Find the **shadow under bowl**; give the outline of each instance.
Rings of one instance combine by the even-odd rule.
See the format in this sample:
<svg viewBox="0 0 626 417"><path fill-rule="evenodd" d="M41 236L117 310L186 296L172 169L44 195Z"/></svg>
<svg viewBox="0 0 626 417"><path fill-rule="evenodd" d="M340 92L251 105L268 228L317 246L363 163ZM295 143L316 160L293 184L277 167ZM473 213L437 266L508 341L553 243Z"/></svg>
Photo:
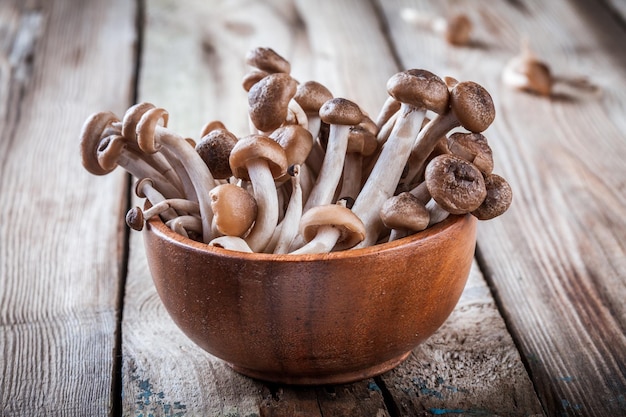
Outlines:
<svg viewBox="0 0 626 417"><path fill-rule="evenodd" d="M360 249L313 255L280 255L234 252L193 241L173 232L158 219L151 219L144 230L144 241L149 267L159 296L173 320L192 341L242 374L267 381L291 384L334 384L351 382L375 376L393 368L403 361L417 345L430 336L443 324L459 300L471 268L476 240L476 220L472 215L454 216L422 232L396 241Z"/></svg>

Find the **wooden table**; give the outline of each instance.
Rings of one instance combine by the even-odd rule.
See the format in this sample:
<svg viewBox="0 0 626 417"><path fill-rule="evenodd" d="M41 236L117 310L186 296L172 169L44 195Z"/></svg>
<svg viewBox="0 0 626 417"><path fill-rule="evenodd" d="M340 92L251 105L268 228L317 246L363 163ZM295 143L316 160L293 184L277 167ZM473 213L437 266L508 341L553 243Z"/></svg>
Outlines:
<svg viewBox="0 0 626 417"><path fill-rule="evenodd" d="M344 1L56 0L2 0L0 9L0 411L3 416L422 416L435 415L492 416L626 416L626 4L620 0L569 0ZM291 61L295 78L320 80L337 95L356 100L369 114L376 114L386 96L385 81L400 69L419 68L481 83L491 92L497 107L497 119L486 133L494 150L496 171L507 178L515 191L514 204L503 217L480 223L475 261L463 298L444 326L396 369L375 378L347 385L303 388L264 383L241 376L191 343L171 321L157 296L148 271L140 233L128 233L122 218L133 201L130 178L120 169L103 178L88 174L79 163L78 136L83 122L91 112L110 110L120 115L134 102L149 101L170 111L170 128L196 140L201 126L212 118L222 120L233 132L247 132L246 96L239 83L247 68L243 59L248 49L268 45ZM550 99L507 89L499 78L505 62L516 53L524 36L558 76L585 76L599 88L595 93L559 86ZM445 15L464 10L476 25L471 45L451 47L440 36L409 25L399 15L404 7Z"/></svg>

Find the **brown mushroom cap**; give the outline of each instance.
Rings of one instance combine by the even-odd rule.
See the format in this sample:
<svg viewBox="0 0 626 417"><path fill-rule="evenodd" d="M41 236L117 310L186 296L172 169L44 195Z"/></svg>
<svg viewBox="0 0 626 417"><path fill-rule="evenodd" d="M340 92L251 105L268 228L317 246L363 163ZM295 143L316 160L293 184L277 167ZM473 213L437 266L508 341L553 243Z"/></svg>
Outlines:
<svg viewBox="0 0 626 417"><path fill-rule="evenodd" d="M425 179L428 190L434 200L445 210L452 214L462 214L471 212L479 207L485 198L487 193L482 173L472 163L453 155L448 154L437 156L430 161L426 168Z"/></svg>
<svg viewBox="0 0 626 417"><path fill-rule="evenodd" d="M247 93L256 83L270 74L269 72L260 70L256 69L258 70L253 70L244 75L242 82L242 86Z"/></svg>
<svg viewBox="0 0 626 417"><path fill-rule="evenodd" d="M140 102L128 108L123 117L122 124L121 134L126 138L131 140L135 140L136 136L136 128L138 123L144 114L149 111L155 108L155 106L148 102Z"/></svg>
<svg viewBox="0 0 626 417"><path fill-rule="evenodd" d="M470 40L473 27L472 22L466 14L456 14L447 20L447 26L444 35L447 42L453 45L466 45Z"/></svg>
<svg viewBox="0 0 626 417"><path fill-rule="evenodd" d="M126 147L127 143L128 143L126 139L120 135L111 135L106 137L101 141L97 151L97 159L100 166L105 170L110 172L116 168L118 164L117 162Z"/></svg>
<svg viewBox="0 0 626 417"><path fill-rule="evenodd" d="M304 164L310 152L313 145L313 138L311 133L306 129L299 125L285 125L273 131L269 137L276 141L285 151L287 157L288 165L290 166L295 164L300 165Z"/></svg>
<svg viewBox="0 0 626 417"><path fill-rule="evenodd" d="M455 85L450 92L450 105L452 110L463 127L472 132L478 133L487 129L491 124L495 117L495 107L491 96L488 91L479 84L471 81L463 81Z"/></svg>
<svg viewBox="0 0 626 417"><path fill-rule="evenodd" d="M365 237L366 230L361 220L349 209L338 204L330 204L326 205L316 206L310 209L303 214L300 221L300 232L307 242L313 240L317 234L319 228L323 226L332 226L340 231L340 236L336 244L341 244L342 248L348 249L353 247L362 241Z"/></svg>
<svg viewBox="0 0 626 417"><path fill-rule="evenodd" d="M325 86L318 82L314 81L308 81L298 85L296 93L294 97L295 100L307 114L318 114L320 108L325 102L333 98L332 93Z"/></svg>
<svg viewBox="0 0 626 417"><path fill-rule="evenodd" d="M246 180L250 180L246 166L248 161L260 158L266 160L273 177L277 178L285 174L288 167L287 158L284 149L276 142L267 136L253 134L240 139L235 145L230 154L229 163L234 176Z"/></svg>
<svg viewBox="0 0 626 417"><path fill-rule="evenodd" d="M80 136L80 148L83 167L92 174L97 175L107 175L112 169L104 169L100 164L98 160L98 152L105 132L109 131L112 124L120 121L116 115L111 112L100 112L93 114L87 118L82 128Z"/></svg>
<svg viewBox="0 0 626 417"><path fill-rule="evenodd" d="M257 203L253 196L243 188L233 184L221 184L211 190L209 194L214 215L214 224L218 231L225 235L242 237L248 231L256 219L257 213Z"/></svg>
<svg viewBox="0 0 626 417"><path fill-rule="evenodd" d="M291 68L290 64L287 60L270 48L262 47L257 47L248 52L245 58L247 64L269 73L290 73Z"/></svg>
<svg viewBox="0 0 626 417"><path fill-rule="evenodd" d="M360 108L356 103L344 98L332 98L324 103L319 110L319 114L322 121L330 125L334 124L337 125L346 125L350 126L359 124L363 118L363 114Z"/></svg>
<svg viewBox="0 0 626 417"><path fill-rule="evenodd" d="M205 136L215 129L226 129L226 127L223 122L222 122L218 120L211 120L204 125L201 130L200 136L201 138Z"/></svg>
<svg viewBox="0 0 626 417"><path fill-rule="evenodd" d="M294 97L298 83L289 75L284 73L275 73L265 77L252 86L248 93L249 114L252 122L260 131L267 132L271 131L281 126L287 118L289 101Z"/></svg>
<svg viewBox="0 0 626 417"><path fill-rule="evenodd" d="M360 124L355 126L351 126L348 137L348 145L346 153L358 153L364 156L368 156L373 154L376 151L378 143L375 134L362 125Z"/></svg>
<svg viewBox="0 0 626 417"><path fill-rule="evenodd" d="M456 132L447 137L447 145L449 152L473 163L483 174L488 175L493 171L494 163L492 150L488 143L486 137L479 133L470 133Z"/></svg>
<svg viewBox="0 0 626 417"><path fill-rule="evenodd" d="M492 174L485 177L485 184L487 192L485 199L479 207L470 213L480 220L488 220L503 214L510 206L512 202L512 189L506 180L502 177L496 174Z"/></svg>
<svg viewBox="0 0 626 417"><path fill-rule="evenodd" d="M229 178L232 174L229 161L230 153L238 140L236 136L226 129L217 128L212 130L201 139L195 147L196 150L211 172L216 179L224 179Z"/></svg>
<svg viewBox="0 0 626 417"><path fill-rule="evenodd" d="M397 73L390 78L387 83L387 88L389 95L400 102L408 104L418 108L424 108L435 112L441 114L447 110L449 101L449 94L447 86L440 77L426 70L420 69L411 69Z"/></svg>
<svg viewBox="0 0 626 417"><path fill-rule="evenodd" d="M143 211L138 207L132 207L127 213L125 219L127 225L134 230L141 231L143 227L145 219L143 215Z"/></svg>
<svg viewBox="0 0 626 417"><path fill-rule="evenodd" d="M408 192L403 192L386 200L380 211L380 215L384 225L391 229L407 229L413 231L419 231L428 227L430 217L429 213L424 204L416 197Z"/></svg>

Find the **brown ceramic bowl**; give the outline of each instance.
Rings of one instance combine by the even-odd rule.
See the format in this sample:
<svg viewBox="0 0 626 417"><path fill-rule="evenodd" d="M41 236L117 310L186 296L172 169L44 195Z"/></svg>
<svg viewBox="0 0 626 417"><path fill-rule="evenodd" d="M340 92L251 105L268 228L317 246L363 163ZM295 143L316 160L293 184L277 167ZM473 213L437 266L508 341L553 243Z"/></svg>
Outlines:
<svg viewBox="0 0 626 417"><path fill-rule="evenodd" d="M415 347L438 329L453 310L462 292L470 270L475 246L476 218L468 215L453 217L418 234L393 242L361 249L314 255L277 255L240 253L213 247L187 239L171 231L158 219L150 220L143 235L150 269L159 295L171 317L187 336L203 349L226 362L239 372L252 377L275 382L298 384L329 384L350 382L380 374L401 363Z"/></svg>

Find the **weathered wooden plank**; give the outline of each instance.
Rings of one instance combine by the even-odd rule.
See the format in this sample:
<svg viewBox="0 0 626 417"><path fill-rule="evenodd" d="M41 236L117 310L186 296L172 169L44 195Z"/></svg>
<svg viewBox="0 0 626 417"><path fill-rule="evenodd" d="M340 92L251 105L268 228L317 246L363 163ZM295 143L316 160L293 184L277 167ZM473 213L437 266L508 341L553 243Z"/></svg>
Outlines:
<svg viewBox="0 0 626 417"><path fill-rule="evenodd" d="M492 295L475 263L466 287L456 308L438 332L415 349L408 360L395 369L381 376L382 388L390 392L399 415L406 416L422 416L442 414L451 414L463 416L480 415L533 416L543 415L543 410L515 346L496 307Z"/></svg>
<svg viewBox="0 0 626 417"><path fill-rule="evenodd" d="M479 225L479 253L486 277L498 294L499 302L531 371L533 381L549 415L584 415L609 416L625 414L626 346L624 309L626 260L624 244L626 240L624 188L626 147L624 139L624 31L606 9L596 3L555 1L490 2L411 2L419 9L445 13L465 9L476 24L475 42L468 48L453 48L431 35L417 35L416 30L401 22L396 12L405 2L380 2L390 22L389 26L401 60L408 66L429 66L439 73L477 81L486 86L495 98L498 114L494 125L486 132L496 156L496 170L509 179L515 192L514 205L503 217ZM559 86L550 100L508 90L500 83L500 73L507 60L517 52L520 38L528 37L538 56L548 61L554 73L562 75L587 75L600 89L602 94L594 95Z"/></svg>
<svg viewBox="0 0 626 417"><path fill-rule="evenodd" d="M126 186L125 176L121 171L104 178L91 176L80 166L79 133L83 122L91 112L106 109L118 110L127 106L131 96L134 40L134 3L124 1L10 1L0 2L0 169L0 312L0 412L3 416L104 415L111 411L117 302L123 257L123 235L120 223Z"/></svg>

